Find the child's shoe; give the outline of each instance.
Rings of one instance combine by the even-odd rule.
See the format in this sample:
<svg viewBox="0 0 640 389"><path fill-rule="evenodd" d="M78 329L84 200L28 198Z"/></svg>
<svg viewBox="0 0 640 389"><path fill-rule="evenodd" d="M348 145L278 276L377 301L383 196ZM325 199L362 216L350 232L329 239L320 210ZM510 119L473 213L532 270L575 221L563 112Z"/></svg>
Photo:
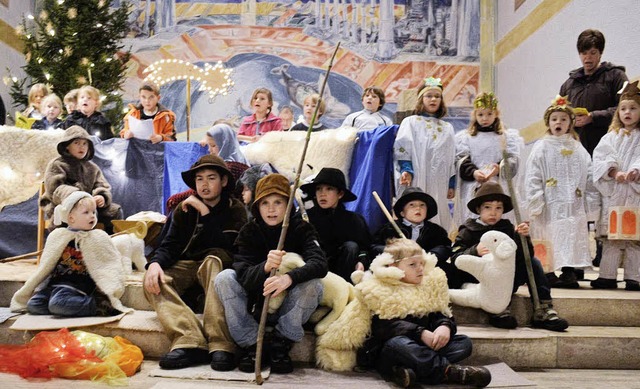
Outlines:
<svg viewBox="0 0 640 389"><path fill-rule="evenodd" d="M238 363L238 369L243 372L251 373L255 371L256 355L256 344L248 347L241 349L240 353L240 357Z"/></svg>
<svg viewBox="0 0 640 389"><path fill-rule="evenodd" d="M551 287L559 288L574 289L578 289L579 285L575 269L568 267L563 267L562 272L559 278L558 277L558 282Z"/></svg>
<svg viewBox="0 0 640 389"><path fill-rule="evenodd" d="M293 372L293 364L289 354L289 352L292 346L292 341L282 335L278 331L274 331L271 343L270 353L269 357L270 357L271 372L275 374L287 374Z"/></svg>
<svg viewBox="0 0 640 389"><path fill-rule="evenodd" d="M541 305L542 311L534 313L534 317L532 321L532 327L537 328L560 332L564 331L569 326L566 320L559 317L557 313L553 308L552 304L550 300L542 300Z"/></svg>
<svg viewBox="0 0 640 389"><path fill-rule="evenodd" d="M505 329L515 329L518 324L516 319L511 313L508 307L506 310L498 314L491 314L489 318L489 324L495 327Z"/></svg>
<svg viewBox="0 0 640 389"><path fill-rule="evenodd" d="M598 277L596 280L592 280L590 284L592 288L597 289L617 289L617 280L615 279L607 279Z"/></svg>
<svg viewBox="0 0 640 389"><path fill-rule="evenodd" d="M399 366L395 366L392 368L393 374L393 381L399 386L403 388L407 388L411 386L415 383L416 379L415 373L412 369L404 367Z"/></svg>
<svg viewBox="0 0 640 389"><path fill-rule="evenodd" d="M473 386L476 387L486 387L491 381L491 374L489 370L484 367L458 365L452 364L447 367L445 373L445 382L450 383Z"/></svg>
<svg viewBox="0 0 640 389"><path fill-rule="evenodd" d="M640 291L640 284L639 282L634 280L626 279L625 282L625 290L632 291Z"/></svg>

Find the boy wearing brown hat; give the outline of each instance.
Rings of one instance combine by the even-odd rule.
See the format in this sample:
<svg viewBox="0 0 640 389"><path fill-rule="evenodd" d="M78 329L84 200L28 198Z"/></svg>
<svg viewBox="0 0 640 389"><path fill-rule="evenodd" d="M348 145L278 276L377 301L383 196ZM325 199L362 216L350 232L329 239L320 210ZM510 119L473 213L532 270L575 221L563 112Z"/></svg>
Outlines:
<svg viewBox="0 0 640 389"><path fill-rule="evenodd" d="M247 221L244 205L229 195L234 185L232 175L221 158L213 155L205 155L192 165L189 170L182 172L183 181L197 193L197 197L209 208L209 213L203 217L197 210L190 207L184 210L179 205L174 211L170 228L147 267L144 279L144 290L146 298L150 302L172 343L171 351L162 357L159 364L162 369L178 369L210 361L212 369L222 371L233 370L235 366L234 345L226 325L222 306L214 288L214 280L220 271L231 266L233 253L233 243L240 229ZM202 323L181 297L185 291L197 284L203 287L205 299Z"/></svg>
<svg viewBox="0 0 640 389"><path fill-rule="evenodd" d="M285 291L286 295L278 311L269 316L268 323L275 326L267 342L270 350L268 360L272 373L285 374L294 371L289 352L293 342L300 342L304 335L303 325L309 318L319 304L323 291L321 280L327 273L327 263L314 228L297 214L291 216L282 251L277 249L290 192L289 179L279 174L270 174L258 181L252 211L255 218L243 227L235 244L237 250L232 270L225 270L217 276L215 288L224 306L224 311L231 336L243 350L238 366L241 371L253 373L255 364L258 323L265 296L270 295L274 297ZM304 259L306 265L294 269L285 274L270 276L271 269L279 269L284 253L296 253Z"/></svg>
<svg viewBox="0 0 640 389"><path fill-rule="evenodd" d="M491 181L482 184L478 189L474 197L467 204L469 210L479 216L475 218L469 218L460 227L453 248L452 261L455 265L455 259L462 254L482 256L490 252L479 240L484 233L493 230L503 232L516 242L517 247L516 256L516 267L514 276L513 293L522 285L527 284L530 288L525 262L523 248L518 233L528 237L529 233L529 227L527 223L521 223L516 227L507 219L502 219L503 213L507 213L513 209L511 198L505 194L499 184ZM541 264L537 258L532 256L531 260L537 292L543 309L542 313L534 312L532 327L556 331L564 331L568 326L567 321L559 317L557 313L553 308L549 285ZM517 327L517 322L508 309L498 315L491 315L489 321L494 327L511 329ZM464 271L458 270L459 276L456 287L460 288L463 282L477 282L474 277ZM534 252L530 239L527 239L530 254Z"/></svg>
<svg viewBox="0 0 640 389"><path fill-rule="evenodd" d="M323 168L312 182L301 186L301 190L305 192L313 200L314 206L307 211L310 223L316 228L320 237L320 244L326 255L330 271L351 282L350 275L355 270L365 270L368 266L368 251L371 244L371 237L365 219L360 215L345 208L344 203L356 200L357 196L347 188L344 174L341 170L333 168Z"/></svg>
<svg viewBox="0 0 640 389"><path fill-rule="evenodd" d="M106 233L112 233L112 220L121 218L121 206L112 202L111 186L107 181L99 167L91 161L95 153L93 143L90 136L82 127L76 125L68 128L63 138L57 145L57 150L60 156L49 163L44 174L45 192L40 200L40 206L44 207L45 217L52 218L55 207L60 204L71 194L78 191L83 191L91 194L97 205L98 222L104 224Z"/></svg>

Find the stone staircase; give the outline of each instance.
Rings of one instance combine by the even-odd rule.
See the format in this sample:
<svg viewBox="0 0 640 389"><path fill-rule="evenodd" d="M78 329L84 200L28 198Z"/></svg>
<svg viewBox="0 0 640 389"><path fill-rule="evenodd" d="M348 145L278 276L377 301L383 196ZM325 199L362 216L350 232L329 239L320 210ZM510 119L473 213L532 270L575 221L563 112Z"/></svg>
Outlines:
<svg viewBox="0 0 640 389"><path fill-rule="evenodd" d="M514 330L504 330L491 327L487 324L488 316L480 310L453 306L460 332L473 338L474 350L470 363L481 364L502 361L515 369L536 368L615 369L640 369L640 308L640 292L617 290L592 290L586 281L581 281L581 289L575 290L553 289L554 305L561 316L569 321L570 327L566 332L560 333L535 329L525 326L531 321L531 305L526 287L520 288L513 299L512 310L521 326ZM119 322L84 328L85 330L107 336L119 335L130 340L142 349L146 358L157 358L169 351L170 343L154 313L144 298L141 281L142 273L136 273L129 277L123 302L136 310L133 314L127 315ZM21 285L35 265L33 261L26 260L6 268L7 264L0 264L0 307L8 307L12 295ZM0 343L20 344L26 341L36 334L28 331L17 331L9 329L14 320L10 319L0 325ZM316 338L309 332L302 342L295 345L291 357L298 362L313 362L313 344ZM588 277L596 277L592 272Z"/></svg>

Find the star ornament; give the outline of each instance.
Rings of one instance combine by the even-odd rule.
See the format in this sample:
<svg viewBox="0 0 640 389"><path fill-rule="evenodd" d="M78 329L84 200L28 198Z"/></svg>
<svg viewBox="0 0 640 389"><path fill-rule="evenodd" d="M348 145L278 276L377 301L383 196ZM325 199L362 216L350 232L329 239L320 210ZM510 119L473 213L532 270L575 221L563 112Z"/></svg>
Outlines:
<svg viewBox="0 0 640 389"><path fill-rule="evenodd" d="M226 95L234 83L231 79L232 70L223 67L221 60L214 65L206 63L203 68L182 60L172 59L155 61L142 72L148 74L143 81L153 82L159 86L178 80L192 80L200 82L199 90L207 92L212 98L219 94Z"/></svg>

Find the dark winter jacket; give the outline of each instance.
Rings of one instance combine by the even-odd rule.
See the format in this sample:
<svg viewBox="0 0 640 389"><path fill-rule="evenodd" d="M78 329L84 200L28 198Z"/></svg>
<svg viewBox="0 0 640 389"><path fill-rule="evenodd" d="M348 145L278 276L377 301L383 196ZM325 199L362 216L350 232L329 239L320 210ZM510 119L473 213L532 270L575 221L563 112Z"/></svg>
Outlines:
<svg viewBox="0 0 640 389"><path fill-rule="evenodd" d="M113 138L114 135L111 129L111 123L101 112L95 111L92 115L88 117L78 110L74 110L71 114L67 116L62 127L66 129L74 125L78 125L86 130L91 135L96 135L102 140Z"/></svg>
<svg viewBox="0 0 640 389"><path fill-rule="evenodd" d="M516 233L514 225L507 219L502 219L492 226L486 226L479 223L474 219L469 218L459 228L457 236L453 246L453 253L451 259L454 264L456 258L463 254L478 256L477 247L483 234L489 231L499 231L504 233L512 239L513 239L517 246L516 261L524 261L524 254L519 234ZM533 253L533 246L529 238L526 238L530 253Z"/></svg>
<svg viewBox="0 0 640 389"><path fill-rule="evenodd" d="M416 241L426 252L430 252L437 256L438 263L447 261L451 254L451 242L446 231L440 226L434 223L425 220L422 228ZM382 252L387 240L393 238L398 238L397 233L391 223L387 223L380 228L374 235L374 241L378 252ZM401 218L398 222L399 227L406 237L411 238L411 227L403 224Z"/></svg>
<svg viewBox="0 0 640 389"><path fill-rule="evenodd" d="M213 207L209 207L210 213L202 217L199 212L189 206L186 212L179 206L174 210L170 229L149 263L158 262L163 269L167 269L174 265L178 260L191 260L198 261L204 259L210 249L219 248L227 252L229 261L233 256L233 244L241 227L247 222L246 211L243 204L235 199L229 198L228 194L223 193L219 203ZM231 263L223 263L225 268L230 267Z"/></svg>
<svg viewBox="0 0 640 389"><path fill-rule="evenodd" d="M617 66L604 61L593 74L588 76L584 74L584 69L581 67L570 72L569 77L560 88L560 96L567 96L573 107L579 107L586 108L591 114L593 122L583 127L575 127L580 137L581 142L591 156L594 149L600 140L607 132L620 98L617 93L628 79L623 66Z"/></svg>
<svg viewBox="0 0 640 389"><path fill-rule="evenodd" d="M58 129L62 129L63 127L64 122L60 119L56 118L53 122L54 123L49 123L46 118L45 118L35 121L30 129L39 130Z"/></svg>
<svg viewBox="0 0 640 389"><path fill-rule="evenodd" d="M259 215L254 215L255 219L246 224L241 230L235 244L237 251L234 257L233 267L236 271L238 280L247 292L248 296L248 309L253 312L252 306L256 305L255 313L259 316L263 300L263 285L269 275L264 268L269 251L277 248L282 225L270 226L265 223ZM317 233L312 225L302 220L299 214L291 215L290 222L285 239L283 251L297 253L305 260L305 266L291 270L287 273L293 281L290 288L300 283L323 277L327 274L328 270L327 262L324 253L320 247Z"/></svg>
<svg viewBox="0 0 640 389"><path fill-rule="evenodd" d="M424 329L432 332L436 330L439 326L444 325L450 328L451 336L456 335L457 327L452 317L448 317L440 312L432 312L425 316L418 317L410 315L403 318L383 319L376 315L372 319L371 331L372 337L379 341L380 343L384 343L394 337L399 336L405 336L421 344L421 334Z"/></svg>

